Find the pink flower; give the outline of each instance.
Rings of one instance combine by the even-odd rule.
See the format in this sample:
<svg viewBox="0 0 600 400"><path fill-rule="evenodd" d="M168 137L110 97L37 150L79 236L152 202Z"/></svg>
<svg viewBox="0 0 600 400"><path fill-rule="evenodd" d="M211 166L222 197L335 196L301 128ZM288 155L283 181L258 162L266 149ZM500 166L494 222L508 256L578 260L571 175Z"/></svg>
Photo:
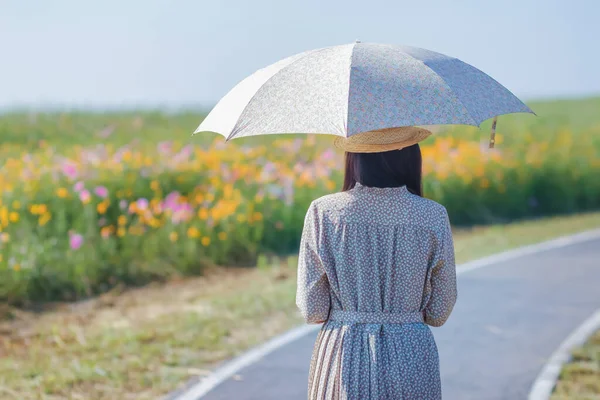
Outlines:
<svg viewBox="0 0 600 400"><path fill-rule="evenodd" d="M159 152L164 154L172 152L171 151L172 146L171 142L162 141L164 142L160 142L157 147L158 147Z"/></svg>
<svg viewBox="0 0 600 400"><path fill-rule="evenodd" d="M324 161L327 161L332 159L335 157L335 153L330 149L328 149L324 151L321 156Z"/></svg>
<svg viewBox="0 0 600 400"><path fill-rule="evenodd" d="M172 192L168 195L166 197L163 203L163 207L166 209L171 209L171 210L175 208L179 202L180 193L179 195L179 193L175 191L176 192Z"/></svg>
<svg viewBox="0 0 600 400"><path fill-rule="evenodd" d="M91 199L91 195L89 191L84 189L79 193L80 199L83 203L88 203Z"/></svg>
<svg viewBox="0 0 600 400"><path fill-rule="evenodd" d="M142 210L146 210L148 208L149 204L148 200L144 198L141 198L137 200L136 204L138 209Z"/></svg>
<svg viewBox="0 0 600 400"><path fill-rule="evenodd" d="M106 198L108 195L108 190L106 187L102 186L98 186L94 189L94 193L98 196L102 198Z"/></svg>
<svg viewBox="0 0 600 400"><path fill-rule="evenodd" d="M185 203L186 204L181 204L176 206L173 210L172 222L175 224L182 222L187 221L192 218L193 214L193 208L189 204Z"/></svg>
<svg viewBox="0 0 600 400"><path fill-rule="evenodd" d="M80 181L74 185L74 190L77 192L79 192L84 189L84 182Z"/></svg>
<svg viewBox="0 0 600 400"><path fill-rule="evenodd" d="M64 164L63 163L62 170L63 174L67 176L67 177L71 179L75 179L77 177L78 173L76 166L72 163L68 162Z"/></svg>
<svg viewBox="0 0 600 400"><path fill-rule="evenodd" d="M69 242L71 250L76 250L80 248L83 244L84 240L82 235L78 234L70 234Z"/></svg>

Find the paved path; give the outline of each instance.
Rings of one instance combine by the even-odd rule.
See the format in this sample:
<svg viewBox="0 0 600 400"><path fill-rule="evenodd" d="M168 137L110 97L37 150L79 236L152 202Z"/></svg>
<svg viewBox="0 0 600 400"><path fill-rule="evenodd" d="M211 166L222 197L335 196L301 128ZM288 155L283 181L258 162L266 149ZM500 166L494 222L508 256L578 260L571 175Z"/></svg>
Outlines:
<svg viewBox="0 0 600 400"><path fill-rule="evenodd" d="M451 318L445 326L433 329L440 352L444 400L488 400L504 399L511 400L526 399L532 384L544 363L565 337L600 306L600 240L595 240L529 255L463 274L459 278L459 299ZM308 367L315 335L311 334L282 347L239 373L241 380L228 380L202 398L209 400L306 400Z"/></svg>

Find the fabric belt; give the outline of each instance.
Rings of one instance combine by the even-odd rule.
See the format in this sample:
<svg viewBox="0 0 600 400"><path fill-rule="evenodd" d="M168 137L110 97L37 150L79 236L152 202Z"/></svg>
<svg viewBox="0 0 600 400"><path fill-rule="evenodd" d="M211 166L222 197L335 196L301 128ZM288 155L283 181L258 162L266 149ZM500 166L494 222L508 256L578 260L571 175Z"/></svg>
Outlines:
<svg viewBox="0 0 600 400"><path fill-rule="evenodd" d="M396 313L382 312L362 312L354 311L332 310L329 316L329 320L333 321L353 323L376 324L392 324L415 323L424 323L423 312Z"/></svg>

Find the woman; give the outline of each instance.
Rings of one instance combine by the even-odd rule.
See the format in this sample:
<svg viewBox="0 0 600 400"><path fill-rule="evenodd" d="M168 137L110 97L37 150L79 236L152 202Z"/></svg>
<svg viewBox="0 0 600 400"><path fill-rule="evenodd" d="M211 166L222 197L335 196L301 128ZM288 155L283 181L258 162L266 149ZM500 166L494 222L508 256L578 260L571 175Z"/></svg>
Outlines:
<svg viewBox="0 0 600 400"><path fill-rule="evenodd" d="M363 133L336 140L336 145L346 151L346 167L343 191L313 201L306 215L299 257L297 304L307 323L324 323L315 344L309 379L309 399L321 400L414 399L424 400L442 399L437 348L429 326L441 326L450 315L457 297L453 242L447 213L443 206L422 197L420 141L430 135L429 131L414 127L403 127Z"/></svg>

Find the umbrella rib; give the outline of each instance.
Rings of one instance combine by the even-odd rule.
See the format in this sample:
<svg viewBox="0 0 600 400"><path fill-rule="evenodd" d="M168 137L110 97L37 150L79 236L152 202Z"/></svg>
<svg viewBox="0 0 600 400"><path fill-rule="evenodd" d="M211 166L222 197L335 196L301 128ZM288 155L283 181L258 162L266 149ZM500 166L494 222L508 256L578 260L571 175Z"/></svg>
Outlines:
<svg viewBox="0 0 600 400"><path fill-rule="evenodd" d="M293 65L309 56L319 52L324 51L332 47L324 47L326 48L316 49L311 51L307 51L304 55L295 60L278 71L269 77L256 91L251 97L248 101L237 120L230 134L226 139L226 141L236 138L237 130L239 122L244 115L247 108L255 98L264 86L270 81L277 75L283 71L287 69Z"/></svg>
<svg viewBox="0 0 600 400"><path fill-rule="evenodd" d="M348 121L350 116L350 90L352 82L352 70L355 48L356 50L356 44L360 42L356 41L353 45L350 55L348 77L348 90L346 106L346 120L344 121L345 125L344 127L345 133L344 137L348 137L349 135Z"/></svg>
<svg viewBox="0 0 600 400"><path fill-rule="evenodd" d="M479 126L480 124L474 119L469 110L464 104L460 98L455 94L453 89L448 84L437 72L426 63L424 61L417 58L405 52L402 53L421 63L442 80L442 81L450 90L450 94L451 92L463 108L468 116L471 120L473 122L473 126ZM446 56L449 58L462 62L462 61L454 57L450 57ZM397 50L394 46L390 45L385 45L391 48Z"/></svg>

